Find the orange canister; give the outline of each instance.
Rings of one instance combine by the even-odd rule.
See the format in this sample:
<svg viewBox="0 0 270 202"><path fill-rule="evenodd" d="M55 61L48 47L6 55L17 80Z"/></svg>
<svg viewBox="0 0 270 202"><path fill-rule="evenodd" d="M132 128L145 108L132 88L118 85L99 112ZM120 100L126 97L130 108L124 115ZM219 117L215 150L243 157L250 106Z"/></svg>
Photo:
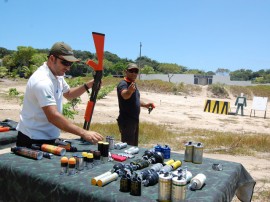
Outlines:
<svg viewBox="0 0 270 202"><path fill-rule="evenodd" d="M42 151L51 153L57 155L61 156L65 155L66 151L66 149L61 147L56 146L47 144L42 144L41 149Z"/></svg>

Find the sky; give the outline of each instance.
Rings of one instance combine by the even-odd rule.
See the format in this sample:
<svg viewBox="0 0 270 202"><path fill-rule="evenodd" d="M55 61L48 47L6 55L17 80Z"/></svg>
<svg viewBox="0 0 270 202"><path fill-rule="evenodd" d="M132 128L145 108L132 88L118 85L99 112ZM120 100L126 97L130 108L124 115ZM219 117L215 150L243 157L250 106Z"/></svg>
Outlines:
<svg viewBox="0 0 270 202"><path fill-rule="evenodd" d="M255 72L264 69L270 69L270 0L264 0L144 0L40 0L0 0L0 17L1 21L0 36L0 47L16 51L18 46L30 46L37 49L51 48L56 41L63 41L67 43L75 50L89 51L95 53L92 31L105 34L105 50L117 55L121 58L136 59L141 55L161 63L172 63L184 66L190 69L197 69L205 71L215 71L219 68L224 68L233 71L241 69L250 69Z"/></svg>

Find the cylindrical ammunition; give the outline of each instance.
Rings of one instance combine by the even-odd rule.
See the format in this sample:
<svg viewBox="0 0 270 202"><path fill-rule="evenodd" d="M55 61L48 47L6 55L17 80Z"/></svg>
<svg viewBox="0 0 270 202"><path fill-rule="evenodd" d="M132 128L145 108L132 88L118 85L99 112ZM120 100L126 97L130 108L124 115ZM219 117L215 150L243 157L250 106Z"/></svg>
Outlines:
<svg viewBox="0 0 270 202"><path fill-rule="evenodd" d="M41 150L47 152L52 153L56 155L62 156L65 155L66 151L66 149L61 147L56 146L47 144L42 144L41 146Z"/></svg>
<svg viewBox="0 0 270 202"><path fill-rule="evenodd" d="M100 164L101 156L101 152L97 150L96 151L95 150L93 154L94 158L94 164L96 165Z"/></svg>
<svg viewBox="0 0 270 202"><path fill-rule="evenodd" d="M172 169L175 170L181 166L182 164L183 163L179 160L176 161L170 165L174 168Z"/></svg>
<svg viewBox="0 0 270 202"><path fill-rule="evenodd" d="M173 159L171 159L167 161L163 164L170 165L176 161Z"/></svg>
<svg viewBox="0 0 270 202"><path fill-rule="evenodd" d="M109 183L115 180L117 180L118 176L118 174L116 173L111 173L113 174L103 177L97 181L97 185L100 187L104 186Z"/></svg>
<svg viewBox="0 0 270 202"><path fill-rule="evenodd" d="M18 155L19 155L31 158L38 160L42 159L43 157L43 153L42 151L38 151L30 149L23 147L13 147L12 146L11 151L14 153Z"/></svg>
<svg viewBox="0 0 270 202"><path fill-rule="evenodd" d="M104 173L91 179L91 183L92 185L96 185L98 180L104 177L112 174L112 172L110 171L108 171Z"/></svg>
<svg viewBox="0 0 270 202"><path fill-rule="evenodd" d="M82 154L84 161L84 167L87 167L87 152L82 152Z"/></svg>
<svg viewBox="0 0 270 202"><path fill-rule="evenodd" d="M161 163L157 163L153 165L153 167L152 165L150 169L155 171L158 172L162 169L163 165Z"/></svg>
<svg viewBox="0 0 270 202"><path fill-rule="evenodd" d="M115 138L111 136L109 140L109 149L112 150L114 149L114 143L115 145L114 139Z"/></svg>
<svg viewBox="0 0 270 202"><path fill-rule="evenodd" d="M91 169L93 166L93 153L87 153L87 169Z"/></svg>
<svg viewBox="0 0 270 202"><path fill-rule="evenodd" d="M170 165L166 165L162 167L160 171L160 173L165 173L169 172L173 170L173 167Z"/></svg>
<svg viewBox="0 0 270 202"><path fill-rule="evenodd" d="M194 145L193 153L193 157L192 162L197 164L201 164L203 160L203 147L202 143L198 143Z"/></svg>
<svg viewBox="0 0 270 202"><path fill-rule="evenodd" d="M185 154L184 159L186 162L192 162L193 156L193 147L194 147L192 142L190 141L184 145L186 146L185 150Z"/></svg>
<svg viewBox="0 0 270 202"><path fill-rule="evenodd" d="M171 198L172 202L176 202L185 201L186 195L186 184L187 182L185 178L177 177L173 177L172 179L172 183Z"/></svg>
<svg viewBox="0 0 270 202"><path fill-rule="evenodd" d="M159 175L158 192L158 200L161 201L170 201L171 199L171 189L172 179L172 175L171 175L168 173L163 173L165 174L161 174Z"/></svg>
<svg viewBox="0 0 270 202"><path fill-rule="evenodd" d="M120 191L123 192L130 192L131 184L131 179L125 175L124 174L120 180Z"/></svg>
<svg viewBox="0 0 270 202"><path fill-rule="evenodd" d="M75 168L76 164L76 159L74 157L70 157L72 158L69 158L68 163L69 167L68 168L68 174L70 175L74 175L76 172Z"/></svg>
<svg viewBox="0 0 270 202"><path fill-rule="evenodd" d="M168 145L164 145L166 146L162 147L162 153L164 154L164 158L167 159L171 158L170 157L171 150L169 146Z"/></svg>
<svg viewBox="0 0 270 202"><path fill-rule="evenodd" d="M103 141L99 141L98 144L98 151L102 152L101 153L102 155L103 149L103 144L104 142Z"/></svg>
<svg viewBox="0 0 270 202"><path fill-rule="evenodd" d="M68 167L68 158L66 157L62 157L61 160L61 169L60 174L64 174L67 173Z"/></svg>
<svg viewBox="0 0 270 202"><path fill-rule="evenodd" d="M77 170L81 171L82 170L84 169L84 160L82 156L80 155L78 155L77 160L76 166Z"/></svg>
<svg viewBox="0 0 270 202"><path fill-rule="evenodd" d="M120 142L122 143L119 143L115 146L117 147L115 148L119 150L127 147L127 143Z"/></svg>
<svg viewBox="0 0 270 202"><path fill-rule="evenodd" d="M141 180L137 178L138 179L131 179L131 184L130 195L139 196L141 196Z"/></svg>
<svg viewBox="0 0 270 202"><path fill-rule="evenodd" d="M109 149L109 143L108 142L104 142L103 145L102 160L103 164L104 163L108 161Z"/></svg>
<svg viewBox="0 0 270 202"><path fill-rule="evenodd" d="M204 184L206 180L206 176L204 174L200 173L198 174L194 177L192 178L190 182L189 187L190 190L194 190L201 189Z"/></svg>

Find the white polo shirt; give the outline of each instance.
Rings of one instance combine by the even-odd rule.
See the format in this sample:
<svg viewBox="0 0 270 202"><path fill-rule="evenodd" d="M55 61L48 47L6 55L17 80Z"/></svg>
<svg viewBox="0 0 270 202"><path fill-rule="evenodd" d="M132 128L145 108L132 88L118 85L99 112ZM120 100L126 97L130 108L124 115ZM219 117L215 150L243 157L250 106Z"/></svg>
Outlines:
<svg viewBox="0 0 270 202"><path fill-rule="evenodd" d="M34 139L44 139L49 140L58 138L60 135L60 129L59 129L48 121L46 116L42 108L43 107L52 105L56 105L59 112L62 113L62 109L63 93L68 92L70 88L62 76L54 77L46 62L37 69L29 79L27 83L26 90L24 97L23 107L20 116L20 120L16 129L29 137L29 138Z"/></svg>

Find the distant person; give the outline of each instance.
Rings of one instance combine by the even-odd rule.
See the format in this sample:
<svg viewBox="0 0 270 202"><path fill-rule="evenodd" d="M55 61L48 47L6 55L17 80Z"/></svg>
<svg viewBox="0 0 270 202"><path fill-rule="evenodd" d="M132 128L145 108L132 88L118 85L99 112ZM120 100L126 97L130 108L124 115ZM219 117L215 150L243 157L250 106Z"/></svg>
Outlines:
<svg viewBox="0 0 270 202"><path fill-rule="evenodd" d="M118 100L119 108L119 115L117 120L119 128L121 135L121 141L134 146L138 146L139 127L139 123L140 107L144 107L150 110L154 109L154 103L145 103L140 100L140 93L136 85L135 81L139 72L139 69L136 64L130 62L127 66L124 79L118 84L117 89Z"/></svg>
<svg viewBox="0 0 270 202"><path fill-rule="evenodd" d="M73 51L69 45L63 42L57 42L51 48L48 56L48 60L34 72L27 82L26 91L24 95L23 107L20 116L20 120L17 127L18 133L16 145L19 146L31 147L32 144L54 144L55 139L59 138L61 130L80 136L81 138L94 144L103 139L102 135L96 132L85 130L75 125L62 115L63 103L63 96L67 99L73 99L79 97L90 88L92 87L94 80L88 82L81 86L72 88L67 84L64 78L65 72L69 71L71 66L75 62L79 62L80 60L74 57Z"/></svg>

